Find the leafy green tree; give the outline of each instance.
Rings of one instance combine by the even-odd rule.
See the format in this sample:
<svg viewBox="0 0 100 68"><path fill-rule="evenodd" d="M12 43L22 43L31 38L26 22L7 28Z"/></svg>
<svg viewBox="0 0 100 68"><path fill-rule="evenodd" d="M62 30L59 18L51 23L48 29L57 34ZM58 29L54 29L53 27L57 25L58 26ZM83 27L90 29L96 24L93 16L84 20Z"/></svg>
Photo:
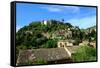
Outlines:
<svg viewBox="0 0 100 68"><path fill-rule="evenodd" d="M65 23L65 25L69 27L69 28L74 27L69 23Z"/></svg>
<svg viewBox="0 0 100 68"><path fill-rule="evenodd" d="M49 39L46 43L45 45L44 43L44 48L56 48L57 46L57 41L53 40L54 39Z"/></svg>
<svg viewBox="0 0 100 68"><path fill-rule="evenodd" d="M93 29L90 34L90 37L95 39L93 40L96 40L96 31Z"/></svg>

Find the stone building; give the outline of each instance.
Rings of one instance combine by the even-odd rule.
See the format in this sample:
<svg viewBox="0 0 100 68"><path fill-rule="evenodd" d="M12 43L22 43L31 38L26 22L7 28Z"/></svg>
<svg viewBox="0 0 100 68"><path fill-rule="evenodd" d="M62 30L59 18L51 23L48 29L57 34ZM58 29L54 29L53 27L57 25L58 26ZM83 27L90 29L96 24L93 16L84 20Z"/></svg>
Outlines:
<svg viewBox="0 0 100 68"><path fill-rule="evenodd" d="M51 23L51 20L45 20L41 21L41 24L44 25L51 25L52 21Z"/></svg>
<svg viewBox="0 0 100 68"><path fill-rule="evenodd" d="M68 30L60 30L56 32L55 31L52 35L52 38L56 38L60 40L63 39L71 39L72 37L72 31Z"/></svg>
<svg viewBox="0 0 100 68"><path fill-rule="evenodd" d="M64 47L69 46L73 46L73 43L68 42L68 40L61 40L59 41L58 42L58 47Z"/></svg>
<svg viewBox="0 0 100 68"><path fill-rule="evenodd" d="M62 40L58 41L58 42L57 46L58 44L58 48L63 48L67 51L65 52L69 52L68 53L71 58L72 54L74 54L76 51L80 46L76 45L78 46L74 46L73 43L68 40ZM73 40L72 39L72 41L73 41Z"/></svg>

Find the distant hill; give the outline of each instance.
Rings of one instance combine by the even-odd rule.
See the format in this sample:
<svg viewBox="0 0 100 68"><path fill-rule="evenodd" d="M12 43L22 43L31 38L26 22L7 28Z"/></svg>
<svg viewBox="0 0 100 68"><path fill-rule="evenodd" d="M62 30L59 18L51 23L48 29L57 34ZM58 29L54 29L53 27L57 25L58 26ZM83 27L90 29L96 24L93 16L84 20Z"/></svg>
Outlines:
<svg viewBox="0 0 100 68"><path fill-rule="evenodd" d="M94 26L92 26L86 29L96 29L96 25Z"/></svg>

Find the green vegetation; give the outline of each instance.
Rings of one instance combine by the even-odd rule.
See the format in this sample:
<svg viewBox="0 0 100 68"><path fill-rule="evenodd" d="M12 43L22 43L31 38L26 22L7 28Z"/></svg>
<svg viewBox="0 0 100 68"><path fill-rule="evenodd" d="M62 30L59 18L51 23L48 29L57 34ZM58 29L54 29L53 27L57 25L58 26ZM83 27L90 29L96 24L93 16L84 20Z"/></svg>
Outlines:
<svg viewBox="0 0 100 68"><path fill-rule="evenodd" d="M37 60L33 63L38 64L47 64L47 61L46 61L41 58L37 58L39 59L35 59Z"/></svg>
<svg viewBox="0 0 100 68"><path fill-rule="evenodd" d="M33 61L32 60L28 60L27 64L29 64L29 65L33 64Z"/></svg>
<svg viewBox="0 0 100 68"><path fill-rule="evenodd" d="M84 46L80 46L82 47L78 49L76 53L72 55L72 60L73 58L74 62L78 62L87 61L95 61L96 59L96 49L92 47L86 45Z"/></svg>
<svg viewBox="0 0 100 68"><path fill-rule="evenodd" d="M16 48L17 52L16 52L17 54L20 49L22 49L20 50L25 49L39 48L43 47L44 48L50 48L54 47L52 48L57 47L57 41L53 39L49 39L42 34L43 32L44 34L47 33L50 35L54 34L53 33L58 31L59 30L67 29L73 27L70 23L65 23L65 24L62 22L54 20L51 20L51 24L46 25L48 26L44 25L41 25L41 22L37 21L39 22L33 22L26 26L25 26L19 30L18 31L17 33L16 31Z"/></svg>
<svg viewBox="0 0 100 68"><path fill-rule="evenodd" d="M56 48L57 46L57 41L53 40L54 39L49 39L43 46L43 48Z"/></svg>

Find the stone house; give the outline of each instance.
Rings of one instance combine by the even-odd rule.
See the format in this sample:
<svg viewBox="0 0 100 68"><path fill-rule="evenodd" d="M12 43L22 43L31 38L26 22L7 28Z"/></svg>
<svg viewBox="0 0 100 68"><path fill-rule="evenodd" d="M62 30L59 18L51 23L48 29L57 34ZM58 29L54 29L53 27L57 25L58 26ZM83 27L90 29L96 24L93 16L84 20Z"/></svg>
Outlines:
<svg viewBox="0 0 100 68"><path fill-rule="evenodd" d="M60 30L56 32L55 31L52 35L52 38L57 38L61 40L62 39L71 39L72 37L72 31L68 30Z"/></svg>
<svg viewBox="0 0 100 68"><path fill-rule="evenodd" d="M78 46L74 46L73 43L68 40L61 40L59 41L58 42L57 46L58 44L58 48L64 48L68 53L71 58L72 55L72 53L73 55L80 46L76 45ZM72 41L73 41L73 40L72 39Z"/></svg>
<svg viewBox="0 0 100 68"><path fill-rule="evenodd" d="M94 47L95 49L96 47L96 41L92 42L84 41L81 43L79 43L79 46L82 46L90 44L90 46Z"/></svg>
<svg viewBox="0 0 100 68"><path fill-rule="evenodd" d="M96 42L90 42L90 45L95 48L96 48Z"/></svg>
<svg viewBox="0 0 100 68"><path fill-rule="evenodd" d="M59 41L58 42L58 47L64 47L69 46L73 46L73 43L68 42L68 40L61 40Z"/></svg>
<svg viewBox="0 0 100 68"><path fill-rule="evenodd" d="M40 24L45 25L50 25L52 23L51 20L44 20L40 22L42 23Z"/></svg>
<svg viewBox="0 0 100 68"><path fill-rule="evenodd" d="M41 24L46 25L47 25L47 21L45 20L44 19L41 23Z"/></svg>

